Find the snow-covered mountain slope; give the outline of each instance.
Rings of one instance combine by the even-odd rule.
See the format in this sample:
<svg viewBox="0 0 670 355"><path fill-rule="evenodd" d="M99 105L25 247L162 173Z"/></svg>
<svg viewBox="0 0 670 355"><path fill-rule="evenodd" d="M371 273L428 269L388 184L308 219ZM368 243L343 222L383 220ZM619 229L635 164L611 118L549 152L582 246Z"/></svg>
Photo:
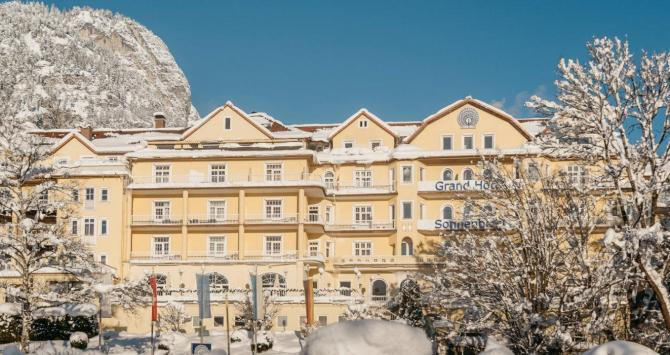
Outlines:
<svg viewBox="0 0 670 355"><path fill-rule="evenodd" d="M78 8L64 11L38 3L9 2L0 4L0 112L4 119L8 117L30 121L42 128L58 128L91 125L95 127L146 127L152 125L152 112L161 111L166 114L169 126L181 126L199 117L191 102L191 94L188 82L163 41L142 25L124 16L105 10Z"/></svg>

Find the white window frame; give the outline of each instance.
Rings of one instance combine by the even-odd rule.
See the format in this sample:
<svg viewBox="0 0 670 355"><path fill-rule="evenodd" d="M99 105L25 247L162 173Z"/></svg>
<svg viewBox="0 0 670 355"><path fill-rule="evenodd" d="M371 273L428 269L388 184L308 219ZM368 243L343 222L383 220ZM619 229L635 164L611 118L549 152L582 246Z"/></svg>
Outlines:
<svg viewBox="0 0 670 355"><path fill-rule="evenodd" d="M232 118L230 117L224 117L224 119L223 126L224 130L232 130Z"/></svg>
<svg viewBox="0 0 670 355"><path fill-rule="evenodd" d="M209 182L216 183L221 183L226 182L227 178L227 164L223 163L211 163L213 164L209 164L208 172L209 178ZM223 169L223 174L219 174L221 173L221 169L213 169L214 166L221 167L222 165ZM213 175L213 171L217 171L217 175Z"/></svg>
<svg viewBox="0 0 670 355"><path fill-rule="evenodd" d="M283 179L283 163L281 162L265 162L264 164L265 170L264 168L265 181L273 182L282 181ZM277 170L276 166L279 166L279 170L278 168L279 173L277 175ZM268 167L272 165L273 167L272 168ZM269 173L268 170L272 170Z"/></svg>
<svg viewBox="0 0 670 355"><path fill-rule="evenodd" d="M207 242L207 255L212 256L223 256L227 255L227 236L223 235L209 235ZM217 246L221 244L223 245L223 251L219 253ZM212 251L213 242L216 250ZM212 238L218 238L223 239L217 241Z"/></svg>
<svg viewBox="0 0 670 355"><path fill-rule="evenodd" d="M84 190L84 208L89 209L93 209L95 205L95 188L93 187L85 187ZM92 193L92 198L88 199L89 194L88 196L89 189Z"/></svg>
<svg viewBox="0 0 670 355"><path fill-rule="evenodd" d="M168 256L170 255L171 245L171 237L169 236L163 235L159 235L157 236L153 236L152 239L152 246L151 253L152 251L152 256ZM161 253L157 253L157 251L156 247L158 244L162 245L162 249ZM160 241L157 239L162 239L166 237L166 241L160 240ZM167 244L167 250L163 247Z"/></svg>
<svg viewBox="0 0 670 355"><path fill-rule="evenodd" d="M283 199L279 198L267 198L269 199L264 199L263 208L263 214L265 219L282 219L283 217ZM268 202L271 201L279 201L279 214L280 215L276 216L274 211L271 211L270 215L269 213L268 215ZM271 205L273 210L277 205L272 204L274 205Z"/></svg>
<svg viewBox="0 0 670 355"><path fill-rule="evenodd" d="M358 225L364 225L372 223L374 219L374 209L372 205L370 204L360 204L352 206L352 220L353 224ZM359 214L362 216L369 213L371 219L367 220L363 220L365 219L358 220L356 217L357 212L356 211L357 208L362 208L369 209L369 212L367 211L359 211Z"/></svg>
<svg viewBox="0 0 670 355"><path fill-rule="evenodd" d="M106 253L99 253L98 257L99 263L104 265L108 265L108 257ZM102 259L104 256L105 262L102 261Z"/></svg>
<svg viewBox="0 0 670 355"><path fill-rule="evenodd" d="M320 247L321 245L320 240L308 240L308 245L307 252L308 250L308 255L312 257L318 257L321 249ZM314 249L311 248L314 247Z"/></svg>
<svg viewBox="0 0 670 355"><path fill-rule="evenodd" d="M80 235L82 231L81 230L80 220L75 218L70 220L70 235ZM76 227L74 228L72 227L76 225ZM75 230L76 228L76 232Z"/></svg>
<svg viewBox="0 0 670 355"><path fill-rule="evenodd" d="M222 221L226 220L227 216L228 209L227 206L227 201L225 200L208 200L207 203L207 219L212 219L218 221ZM223 208L223 216L219 216L217 213L213 214L212 213L212 208L214 203L222 203L223 206L218 206L214 208Z"/></svg>
<svg viewBox="0 0 670 355"><path fill-rule="evenodd" d="M472 134L464 134L466 135L462 135L462 142L461 140L463 150L474 150L475 148L475 136ZM466 138L471 138L472 140L472 148L466 148L466 146L465 142Z"/></svg>
<svg viewBox="0 0 670 355"><path fill-rule="evenodd" d="M326 186L327 189L333 189L335 186L335 182L336 178L335 177L335 173L332 171L329 170L324 173L324 182ZM329 179L333 179L331 180L329 182ZM330 177L327 176L330 174Z"/></svg>
<svg viewBox="0 0 670 355"><path fill-rule="evenodd" d="M382 140L376 139L369 141L369 145L371 150L376 151L380 149L383 145ZM378 144L378 147L376 148L372 145L377 144Z"/></svg>
<svg viewBox="0 0 670 355"><path fill-rule="evenodd" d="M454 148L454 136L450 134L451 135L443 135L441 138L441 143L440 145L442 149L440 150L452 151ZM450 138L450 147L449 149L445 149L444 146L444 139L446 138Z"/></svg>
<svg viewBox="0 0 670 355"><path fill-rule="evenodd" d="M320 212L320 206L318 205L312 205L308 206L308 221L311 222L319 222Z"/></svg>
<svg viewBox="0 0 670 355"><path fill-rule="evenodd" d="M324 211L324 218L326 223L332 223L334 219L334 210L333 206L327 205L329 206L325 206Z"/></svg>
<svg viewBox="0 0 670 355"><path fill-rule="evenodd" d="M100 190L100 202L105 203L109 202L109 188L105 187L101 187ZM103 199L103 196L106 196L106 199Z"/></svg>
<svg viewBox="0 0 670 355"><path fill-rule="evenodd" d="M152 220L157 221L162 221L166 219L170 219L172 211L171 207L171 201L167 200L153 200L152 203ZM161 219L155 218L157 217L156 210L157 212L156 206L157 208L156 203L167 203L167 207L168 213L167 215L163 214Z"/></svg>
<svg viewBox="0 0 670 355"><path fill-rule="evenodd" d="M282 255L283 251L283 236L281 235L265 235L263 239L263 254L267 256ZM279 240L275 240L269 241L273 244L269 251L268 249L268 239L271 238L278 238ZM276 252L274 246L278 241L279 246L279 250L280 251Z"/></svg>
<svg viewBox="0 0 670 355"><path fill-rule="evenodd" d="M352 140L347 140L343 141L343 148L346 149L350 149L354 148L355 142ZM352 147L347 147L347 144L350 144L351 146Z"/></svg>
<svg viewBox="0 0 670 355"><path fill-rule="evenodd" d="M358 127L361 128L367 128L369 125L369 121L366 119L360 119L358 122Z"/></svg>
<svg viewBox="0 0 670 355"><path fill-rule="evenodd" d="M413 208L414 210L413 201L411 200L404 200L402 201L401 202L401 219L405 220L409 220L413 219L414 213ZM405 204L406 204L409 203L410 207L410 215L409 217L405 217Z"/></svg>
<svg viewBox="0 0 670 355"><path fill-rule="evenodd" d="M404 184L412 184L414 180L414 173L413 166L411 165L403 165L400 170L401 172L401 183ZM405 173L404 175L405 168L409 168L410 170L410 179L409 181L405 181Z"/></svg>
<svg viewBox="0 0 670 355"><path fill-rule="evenodd" d="M83 221L82 225L83 223L82 235L87 237L91 237L96 235L96 221L95 217L87 216L82 219ZM92 223L88 224L93 227L92 228L92 229L90 233L91 234L87 233L87 220Z"/></svg>
<svg viewBox="0 0 670 355"><path fill-rule="evenodd" d="M352 242L352 256L370 256L374 255L373 244L371 240L355 240L353 241ZM361 253L357 254L356 253L357 250L363 251L364 250L368 250L368 254ZM364 248L360 245L358 244L362 244L365 243L369 244L368 248Z"/></svg>
<svg viewBox="0 0 670 355"><path fill-rule="evenodd" d="M157 183L167 183L171 182L172 172L172 168L171 164L153 164L153 173L152 178L153 176L152 182ZM167 166L167 179L164 179L166 176L161 175L161 181L158 181L158 177L160 177L156 175L156 168L159 167L163 167Z"/></svg>
<svg viewBox="0 0 670 355"><path fill-rule="evenodd" d="M353 178L354 186L364 188L370 188L374 186L373 173L372 169L356 169L353 173ZM366 182L369 177L369 183Z"/></svg>
<svg viewBox="0 0 670 355"><path fill-rule="evenodd" d="M484 133L482 136L482 149L495 149L495 134L493 133ZM486 145L486 139L487 137L491 137L492 145L491 143L491 148L486 148L485 143Z"/></svg>
<svg viewBox="0 0 670 355"><path fill-rule="evenodd" d="M110 227L109 220L105 218L99 220L99 235L102 236L108 236L109 234L109 229ZM103 222L105 225L105 229L107 229L103 231Z"/></svg>

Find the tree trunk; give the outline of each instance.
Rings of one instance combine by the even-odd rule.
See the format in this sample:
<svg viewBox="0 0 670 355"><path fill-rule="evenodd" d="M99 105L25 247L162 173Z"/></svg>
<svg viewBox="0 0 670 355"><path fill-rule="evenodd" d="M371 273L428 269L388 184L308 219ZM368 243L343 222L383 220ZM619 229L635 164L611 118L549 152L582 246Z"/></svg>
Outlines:
<svg viewBox="0 0 670 355"><path fill-rule="evenodd" d="M670 331L670 297L661 277L655 269L645 261L639 263L645 275L645 277L655 293L656 298L660 306L666 329L666 330Z"/></svg>
<svg viewBox="0 0 670 355"><path fill-rule="evenodd" d="M29 351L29 337L31 325L32 315L30 311L30 306L29 302L25 302L23 306L21 314L22 327L20 341L21 351L27 354Z"/></svg>

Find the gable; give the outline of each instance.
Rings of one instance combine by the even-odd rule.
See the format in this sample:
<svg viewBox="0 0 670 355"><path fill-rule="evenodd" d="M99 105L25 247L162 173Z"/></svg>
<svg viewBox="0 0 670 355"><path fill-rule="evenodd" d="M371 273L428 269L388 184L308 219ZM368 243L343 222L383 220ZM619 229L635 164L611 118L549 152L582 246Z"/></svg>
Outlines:
<svg viewBox="0 0 670 355"><path fill-rule="evenodd" d="M340 148L344 147L344 142L351 141L354 143L354 148L370 148L371 141L380 141L383 147L393 148L395 143L395 136L386 125L378 118L365 110L360 110L339 126L334 129L330 136L333 148ZM362 128L360 124L361 121L365 122Z"/></svg>
<svg viewBox="0 0 670 355"><path fill-rule="evenodd" d="M226 105L215 110L206 117L195 126L185 132L181 139L188 141L217 141L226 140L233 141L256 140L267 140L272 138L271 134L263 127L257 124L242 111L238 109L228 102ZM230 129L226 129L225 124L226 118L230 118Z"/></svg>
<svg viewBox="0 0 670 355"><path fill-rule="evenodd" d="M89 145L85 143L76 135L72 134L67 138L54 147L54 149L51 154L51 157L60 157L67 158L71 161L75 160L79 160L83 156L96 156L97 154Z"/></svg>
<svg viewBox="0 0 670 355"><path fill-rule="evenodd" d="M446 107L424 120L423 124L411 135L405 141L426 150L442 150L442 136L452 136L453 150L463 149L463 136L472 136L474 140L474 149L484 149L484 135L493 135L494 149L502 149L517 148L531 140L531 135L512 117L501 111L472 99L465 99ZM476 124L469 126L464 122L459 122L459 115L467 116L466 113L475 117Z"/></svg>

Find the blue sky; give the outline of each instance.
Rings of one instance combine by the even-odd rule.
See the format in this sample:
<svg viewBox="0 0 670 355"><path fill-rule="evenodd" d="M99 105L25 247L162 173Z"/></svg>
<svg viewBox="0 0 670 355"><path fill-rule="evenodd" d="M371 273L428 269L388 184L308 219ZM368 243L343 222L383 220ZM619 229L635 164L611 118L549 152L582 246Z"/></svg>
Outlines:
<svg viewBox="0 0 670 355"><path fill-rule="evenodd" d="M419 120L454 101L468 95L496 104L517 117L533 116L522 105L531 94L552 96L557 62L561 57L584 58L584 44L594 36L616 36L628 38L634 50L664 51L670 49L670 30L667 18L670 8L667 1L315 1L49 1L63 8L79 5L110 9L137 20L163 39L190 82L194 104L202 116L229 99L247 111L265 111L288 123L341 121L363 106L386 120Z"/></svg>

